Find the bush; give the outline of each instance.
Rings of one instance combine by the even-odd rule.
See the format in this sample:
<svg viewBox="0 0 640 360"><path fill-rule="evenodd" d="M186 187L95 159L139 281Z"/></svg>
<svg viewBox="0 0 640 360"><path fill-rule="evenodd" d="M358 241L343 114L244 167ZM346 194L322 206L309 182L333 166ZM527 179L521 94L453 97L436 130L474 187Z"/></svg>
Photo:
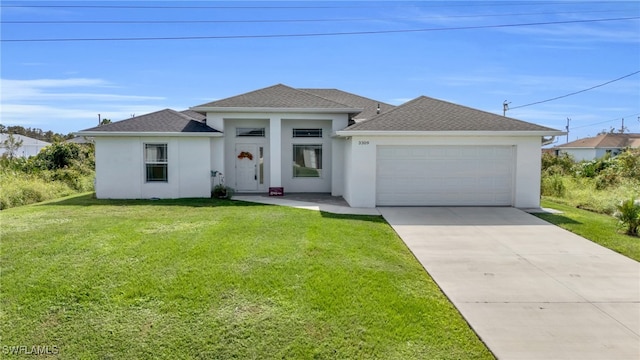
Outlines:
<svg viewBox="0 0 640 360"><path fill-rule="evenodd" d="M631 199L622 202L616 207L617 211L614 215L620 222L620 225L626 228L626 234L636 236L638 235L638 230L640 226L640 201L639 201L632 197Z"/></svg>
<svg viewBox="0 0 640 360"><path fill-rule="evenodd" d="M556 156L547 152L542 155L542 160L541 164L542 172L551 175L557 174L564 175L572 174L575 166L575 162L572 156L566 153Z"/></svg>
<svg viewBox="0 0 640 360"><path fill-rule="evenodd" d="M595 177L595 188L598 190L604 190L616 185L620 184L620 177L616 171L608 171L612 168L608 168L607 170L602 172Z"/></svg>
<svg viewBox="0 0 640 360"><path fill-rule="evenodd" d="M564 197L566 193L566 187L562 176L558 174L553 175L544 177L541 184L541 192L543 196Z"/></svg>
<svg viewBox="0 0 640 360"><path fill-rule="evenodd" d="M220 184L215 186L212 192L212 197L222 199L230 199L234 195L235 191L233 188L225 186L225 185Z"/></svg>

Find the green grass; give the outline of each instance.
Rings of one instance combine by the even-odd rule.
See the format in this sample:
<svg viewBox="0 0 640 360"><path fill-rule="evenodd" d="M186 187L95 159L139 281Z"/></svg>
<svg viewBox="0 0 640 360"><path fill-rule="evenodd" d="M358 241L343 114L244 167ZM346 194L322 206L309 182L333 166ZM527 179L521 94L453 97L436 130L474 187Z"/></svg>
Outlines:
<svg viewBox="0 0 640 360"><path fill-rule="evenodd" d="M232 358L351 359L492 359L490 353L388 225L380 217L335 215L312 211L223 200L195 199L148 201L100 201L84 195L1 211L0 346L57 346L61 358L82 359L228 359Z"/></svg>
<svg viewBox="0 0 640 360"><path fill-rule="evenodd" d="M561 204L547 200L542 200L542 206L545 207L560 210L563 214L534 214L545 220L577 234L601 245L640 262L640 238L627 235L620 230L617 220L611 216L592 212Z"/></svg>

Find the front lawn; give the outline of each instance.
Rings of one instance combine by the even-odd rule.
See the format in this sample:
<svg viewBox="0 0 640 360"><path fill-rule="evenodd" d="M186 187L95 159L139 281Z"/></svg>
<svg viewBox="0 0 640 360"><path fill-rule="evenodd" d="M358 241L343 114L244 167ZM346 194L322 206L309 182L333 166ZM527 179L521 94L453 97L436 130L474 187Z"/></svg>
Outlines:
<svg viewBox="0 0 640 360"><path fill-rule="evenodd" d="M627 235L619 230L617 219L608 215L600 214L585 210L578 209L574 207L556 203L548 200L542 200L542 206L545 207L560 210L563 214L533 214L545 220L568 230L637 261L640 261L640 238Z"/></svg>
<svg viewBox="0 0 640 360"><path fill-rule="evenodd" d="M0 211L0 347L5 350L13 346L53 346L62 358L102 359L185 358L217 359L318 358L343 359L376 358L399 359L491 359L492 356L382 217L337 215L289 208L222 200L100 201L84 196Z"/></svg>

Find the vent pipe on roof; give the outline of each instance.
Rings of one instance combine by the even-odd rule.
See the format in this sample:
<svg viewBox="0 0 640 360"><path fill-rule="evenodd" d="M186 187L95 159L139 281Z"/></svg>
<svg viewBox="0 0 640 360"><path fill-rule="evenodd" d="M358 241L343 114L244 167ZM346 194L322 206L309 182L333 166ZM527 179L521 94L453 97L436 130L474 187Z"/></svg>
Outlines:
<svg viewBox="0 0 640 360"><path fill-rule="evenodd" d="M377 107L377 114L380 114L380 105L378 102Z"/></svg>

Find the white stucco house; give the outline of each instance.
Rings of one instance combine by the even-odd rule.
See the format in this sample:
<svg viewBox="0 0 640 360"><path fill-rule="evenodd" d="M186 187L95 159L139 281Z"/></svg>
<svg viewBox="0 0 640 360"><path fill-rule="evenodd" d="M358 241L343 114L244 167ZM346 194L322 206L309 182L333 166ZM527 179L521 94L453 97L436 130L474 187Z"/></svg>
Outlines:
<svg viewBox="0 0 640 360"><path fill-rule="evenodd" d="M81 131L77 135L94 137L96 149L96 194L98 198L156 198L208 197L220 174L224 174L225 184L242 193L317 192L341 196L353 207L442 205L539 207L540 201L540 151L542 137L562 135L561 131L422 96L397 107L336 89L298 89L280 84L197 106L181 112L168 109Z"/></svg>
<svg viewBox="0 0 640 360"><path fill-rule="evenodd" d="M44 147L51 145L51 143L40 140L26 136L17 134L13 134L15 141L20 141L22 142L21 146L17 149L13 155L17 157L28 157L37 155ZM0 144L4 143L9 137L9 134L2 133L0 136ZM0 156L8 152L8 149L0 145Z"/></svg>
<svg viewBox="0 0 640 360"><path fill-rule="evenodd" d="M634 133L621 134L619 133L608 133L581 139L557 146L553 148L555 155L567 154L572 156L575 161L589 161L601 158L606 155L610 155L614 156L619 154L626 148L640 148L640 134Z"/></svg>

